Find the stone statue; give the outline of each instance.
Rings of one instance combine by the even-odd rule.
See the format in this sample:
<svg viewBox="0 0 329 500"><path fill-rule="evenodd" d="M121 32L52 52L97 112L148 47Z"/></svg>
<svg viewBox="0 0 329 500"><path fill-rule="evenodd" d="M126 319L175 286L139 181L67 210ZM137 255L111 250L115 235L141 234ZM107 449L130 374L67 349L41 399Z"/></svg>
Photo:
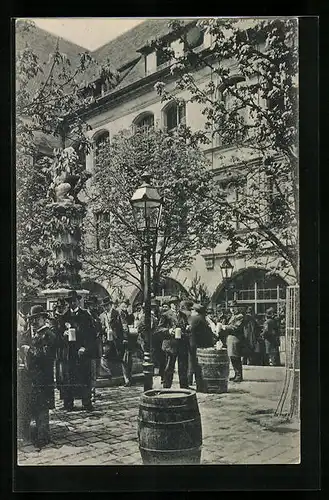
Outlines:
<svg viewBox="0 0 329 500"><path fill-rule="evenodd" d="M84 203L78 198L78 194L82 189L87 180L91 177L91 173L85 170L78 172L76 167L77 165L78 158L74 149L71 147L65 149L59 157L59 161L54 168L54 177L48 192L48 196L52 197L55 202L63 203L74 203L84 205Z"/></svg>

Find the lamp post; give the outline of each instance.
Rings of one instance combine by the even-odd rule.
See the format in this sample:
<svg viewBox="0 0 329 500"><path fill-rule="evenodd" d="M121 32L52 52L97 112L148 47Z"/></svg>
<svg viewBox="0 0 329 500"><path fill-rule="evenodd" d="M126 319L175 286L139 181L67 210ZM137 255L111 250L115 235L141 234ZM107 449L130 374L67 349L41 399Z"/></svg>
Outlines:
<svg viewBox="0 0 329 500"><path fill-rule="evenodd" d="M228 290L227 286L228 282L231 278L233 271L234 266L231 263L227 257L226 257L220 266L222 274L224 284L225 288L225 306L227 310L228 304Z"/></svg>
<svg viewBox="0 0 329 500"><path fill-rule="evenodd" d="M137 188L130 201L137 229L142 236L143 245L142 248L142 254L144 258L144 302L145 324L145 344L143 364L144 382L144 392L153 388L153 374L154 366L152 361L151 350L152 339L151 338L151 238L156 237L161 215L162 204L162 200L156 188L151 185L151 177L149 173L145 172L142 176L143 182L140 187Z"/></svg>

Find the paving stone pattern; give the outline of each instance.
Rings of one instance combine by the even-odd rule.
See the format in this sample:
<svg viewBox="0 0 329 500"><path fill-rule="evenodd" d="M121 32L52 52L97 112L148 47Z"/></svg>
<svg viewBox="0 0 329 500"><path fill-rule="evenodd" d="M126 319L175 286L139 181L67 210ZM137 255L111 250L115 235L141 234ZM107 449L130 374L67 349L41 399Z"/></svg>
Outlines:
<svg viewBox="0 0 329 500"><path fill-rule="evenodd" d="M229 392L224 394L205 394L197 393L197 397L202 421L203 442L201 464L299 464L299 448L300 438L299 425L295 424L270 430L259 424L259 417L270 413L275 409L282 385L284 374L283 368L265 367L254 368L252 371L245 370L245 381L239 384L229 383ZM94 412L87 412L80 410L81 401L76 401L77 410L72 412L63 411L62 402L56 399L56 409L51 412L50 419L51 443L39 450L32 445L18 446L18 465L142 465L137 438L137 419L139 403L144 388L140 383L131 387L112 387L98 388ZM154 388L160 387L159 378L154 377ZM179 387L176 373L173 387Z"/></svg>

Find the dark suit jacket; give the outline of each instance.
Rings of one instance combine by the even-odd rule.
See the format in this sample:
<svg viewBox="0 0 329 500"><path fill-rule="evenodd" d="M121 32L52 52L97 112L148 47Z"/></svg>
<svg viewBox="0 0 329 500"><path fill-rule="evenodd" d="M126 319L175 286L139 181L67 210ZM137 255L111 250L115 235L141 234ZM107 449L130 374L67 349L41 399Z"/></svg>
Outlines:
<svg viewBox="0 0 329 500"><path fill-rule="evenodd" d="M189 321L190 325L189 338L190 345L193 347L200 347L202 348L213 347L214 343L214 340L212 332L204 316L197 314L198 315L191 316Z"/></svg>
<svg viewBox="0 0 329 500"><path fill-rule="evenodd" d="M176 354L180 344L185 343L189 340L186 334L186 329L188 322L186 315L180 310L176 315L172 310L168 310L161 316L158 327L158 331L162 334L164 339L162 343L162 350L165 352ZM182 339L175 339L174 335L170 334L169 331L170 328L175 328L177 327L181 328L182 332Z"/></svg>
<svg viewBox="0 0 329 500"><path fill-rule="evenodd" d="M97 357L97 334L91 314L86 309L80 308L75 314L69 309L62 317L62 347L64 347L64 352L68 348L68 353L73 351L77 352L83 346L86 350L84 356L89 359L93 359ZM69 342L67 338L63 334L66 329L65 323L69 323L71 327L76 329L76 342Z"/></svg>

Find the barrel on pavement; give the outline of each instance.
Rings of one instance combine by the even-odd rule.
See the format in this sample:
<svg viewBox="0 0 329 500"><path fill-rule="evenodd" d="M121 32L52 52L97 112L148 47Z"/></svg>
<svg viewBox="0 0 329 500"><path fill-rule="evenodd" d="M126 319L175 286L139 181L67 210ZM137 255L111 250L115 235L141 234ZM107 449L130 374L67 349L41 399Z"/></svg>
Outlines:
<svg viewBox="0 0 329 500"><path fill-rule="evenodd" d="M140 453L144 464L182 465L187 464L199 464L201 457L202 435L201 419L195 391L184 389L163 389L146 391L141 398L138 420L138 436Z"/></svg>
<svg viewBox="0 0 329 500"><path fill-rule="evenodd" d="M201 384L197 388L198 392L213 393L224 393L228 391L229 367L229 359L226 349L204 348L197 348L197 356L202 378Z"/></svg>

